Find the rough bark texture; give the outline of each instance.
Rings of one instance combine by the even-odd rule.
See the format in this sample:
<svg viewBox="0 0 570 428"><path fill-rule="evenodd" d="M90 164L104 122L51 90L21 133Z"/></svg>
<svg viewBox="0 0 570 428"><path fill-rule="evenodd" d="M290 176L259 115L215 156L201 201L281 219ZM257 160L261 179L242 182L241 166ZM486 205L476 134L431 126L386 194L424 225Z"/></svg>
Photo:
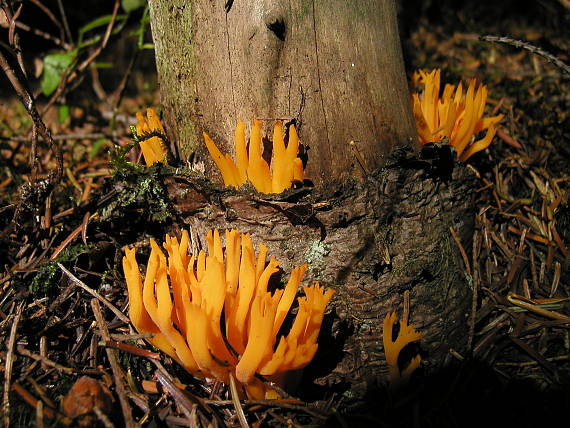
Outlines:
<svg viewBox="0 0 570 428"><path fill-rule="evenodd" d="M348 144L352 140L357 141L357 146L371 171L383 163L385 155L395 146L415 137L397 29L395 6L393 0L326 1L290 0L236 0L226 14L223 1L150 0L149 4L166 124L187 158L194 150L203 151L201 132L205 131L228 152L233 152L233 135L237 119L247 122L253 118L268 119L268 127L276 119L297 120L303 143L309 146L307 174L316 184L347 174L353 175L361 172Z"/></svg>
<svg viewBox="0 0 570 428"><path fill-rule="evenodd" d="M470 295L449 229L451 225L464 239L471 231L472 202L466 168L458 168L448 184L427 177L419 162L411 162L414 130L397 31L393 0L271 1L235 0L227 15L220 1L149 0L165 120L172 138L183 147L187 156L191 151L203 152L200 131L206 131L228 152L232 153L226 142L232 140L236 119L256 118L298 120L302 142L310 147L306 175L316 184L312 190L303 189L272 197L249 192L218 189L193 175L180 175L169 178L168 188L183 227L189 227L195 240L212 228L238 228L243 232L251 232L254 242L264 241L287 273L293 266L309 262L307 281L316 280L337 290L331 323L325 326L317 366L326 384L347 384L355 395L365 395L368 385L385 378L381 326L388 310L401 310L403 293L410 290L411 322L426 335L421 344L425 363L437 365L443 363L451 346L460 352L465 348ZM355 140L371 174L364 174L347 142ZM218 179L210 169L206 176Z"/></svg>
<svg viewBox="0 0 570 428"><path fill-rule="evenodd" d="M255 243L264 242L269 248L269 253L281 261L283 270L289 273L292 267L308 262L310 267L304 282L318 281L336 290L333 308L323 331L316 376L323 376L326 384L344 384L357 396L363 396L371 385L387 379L382 342L382 323L386 312L396 310L401 314L403 292L410 291L411 322L425 335L420 344L425 366L434 368L444 364L450 347L462 353L466 346L471 292L465 281L464 270L448 228L453 227L465 241L472 227L472 177L466 168L456 168L453 179L447 184L428 178L422 170L407 168L398 163L379 170L364 181L348 181L338 185L320 189L292 191L276 198L230 190L219 191L197 183L194 179L183 176L170 178L168 188L183 227L189 227L195 239L204 236L210 228L238 228L243 232L250 232Z"/></svg>

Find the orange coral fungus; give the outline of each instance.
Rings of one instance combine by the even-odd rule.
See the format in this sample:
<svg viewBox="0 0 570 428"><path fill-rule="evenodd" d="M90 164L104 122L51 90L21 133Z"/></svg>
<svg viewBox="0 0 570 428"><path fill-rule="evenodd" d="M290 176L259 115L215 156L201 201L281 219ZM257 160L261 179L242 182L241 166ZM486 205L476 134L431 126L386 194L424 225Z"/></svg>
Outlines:
<svg viewBox="0 0 570 428"><path fill-rule="evenodd" d="M454 147L460 161L464 161L477 152L483 150L489 146L496 132L496 124L503 118L502 114L491 117L483 117L488 91L484 84L477 85L477 81L472 78L464 95L462 83L456 87L447 83L440 98L440 70L436 69L428 73L420 70L414 74L413 80L423 84L424 88L422 94L416 93L412 94L413 111L420 144L425 144L429 142L438 142L445 139ZM474 135L483 130L487 130L486 136L479 140L474 142Z"/></svg>
<svg viewBox="0 0 570 428"><path fill-rule="evenodd" d="M140 145L147 167L157 162L161 162L166 163L167 153L165 148L163 139L157 136L154 136L140 141ZM151 108L146 108L146 119L141 112L137 112L136 116L137 118L136 133L139 138L147 134L155 132L165 134L165 131L155 110Z"/></svg>
<svg viewBox="0 0 570 428"><path fill-rule="evenodd" d="M139 332L154 334L148 341L172 357L194 375L202 377L213 377L228 384L231 374L244 385L249 396L253 398L271 396L255 375L263 375L280 382L286 372L305 367L312 359L317 349L317 339L325 309L333 294L333 290L326 290L317 283L303 287L305 296L297 298L299 308L290 331L285 335L279 336L280 329L295 299L298 287L306 270L306 265L294 268L285 287L271 293L268 289L269 278L278 270L279 262L272 257L266 265L267 247L260 243L257 257L249 234L240 234L237 230L225 231L225 251L218 230L212 230L206 237L208 252L200 251L198 255L188 256L189 235L184 231L179 242L175 237L166 236L165 255L156 242L151 238L151 250L143 283L133 248L124 250L123 268L127 283L130 306L129 313L132 323Z"/></svg>
<svg viewBox="0 0 570 428"><path fill-rule="evenodd" d="M212 139L204 132L204 137L206 145L214 161L222 174L224 185L238 187L244 184L248 178L257 191L263 193L280 193L291 187L294 181L303 181L304 175L302 160L297 157L299 145L299 139L294 126L290 124L289 131L289 140L287 146L285 146L283 131L283 125L281 121L277 121L274 126L273 145L273 156L271 169L262 156L261 120L253 120L248 151L246 147L244 130L245 126L243 122L239 121L236 128L235 137L235 146L237 165L233 161L230 155L221 153Z"/></svg>
<svg viewBox="0 0 570 428"><path fill-rule="evenodd" d="M410 361L403 371L400 371L398 360L399 353L407 344L421 339L422 334L416 331L412 325L408 325L406 320L399 321L399 331L396 340L393 340L393 328L394 324L397 320L397 316L395 312L391 312L386 315L383 327L383 342L385 354L389 372L389 378L391 386L396 387L406 383L415 369L419 366L422 357L418 354Z"/></svg>

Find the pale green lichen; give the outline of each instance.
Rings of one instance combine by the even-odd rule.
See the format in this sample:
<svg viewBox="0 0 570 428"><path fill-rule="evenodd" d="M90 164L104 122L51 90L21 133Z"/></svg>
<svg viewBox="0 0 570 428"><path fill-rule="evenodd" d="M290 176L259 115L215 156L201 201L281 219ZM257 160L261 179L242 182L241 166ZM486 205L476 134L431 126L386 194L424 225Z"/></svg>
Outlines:
<svg viewBox="0 0 570 428"><path fill-rule="evenodd" d="M309 265L313 270L322 270L325 266L325 258L330 252L330 247L322 241L318 240L313 240L315 241L311 241L305 253L305 259Z"/></svg>

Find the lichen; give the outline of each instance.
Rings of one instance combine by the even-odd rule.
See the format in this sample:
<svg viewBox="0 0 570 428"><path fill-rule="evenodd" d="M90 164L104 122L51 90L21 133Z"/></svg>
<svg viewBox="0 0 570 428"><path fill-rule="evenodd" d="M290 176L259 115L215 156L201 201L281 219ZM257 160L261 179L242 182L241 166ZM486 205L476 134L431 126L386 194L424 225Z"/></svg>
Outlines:
<svg viewBox="0 0 570 428"><path fill-rule="evenodd" d="M310 242L308 247L305 253L305 259L311 268L316 271L322 270L325 266L325 258L330 252L330 246L326 244L320 240L314 240Z"/></svg>

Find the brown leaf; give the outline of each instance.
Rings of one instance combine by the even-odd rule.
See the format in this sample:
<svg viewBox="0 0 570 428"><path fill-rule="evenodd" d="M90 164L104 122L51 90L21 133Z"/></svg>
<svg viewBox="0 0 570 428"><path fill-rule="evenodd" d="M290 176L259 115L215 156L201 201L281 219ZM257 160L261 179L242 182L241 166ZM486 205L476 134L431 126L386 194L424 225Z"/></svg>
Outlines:
<svg viewBox="0 0 570 428"><path fill-rule="evenodd" d="M112 406L113 398L108 388L102 382L87 376L83 376L76 381L64 398L62 404L64 414L71 418L77 418L78 426L85 427L94 426L97 419L93 411L96 406L107 416L112 410Z"/></svg>

